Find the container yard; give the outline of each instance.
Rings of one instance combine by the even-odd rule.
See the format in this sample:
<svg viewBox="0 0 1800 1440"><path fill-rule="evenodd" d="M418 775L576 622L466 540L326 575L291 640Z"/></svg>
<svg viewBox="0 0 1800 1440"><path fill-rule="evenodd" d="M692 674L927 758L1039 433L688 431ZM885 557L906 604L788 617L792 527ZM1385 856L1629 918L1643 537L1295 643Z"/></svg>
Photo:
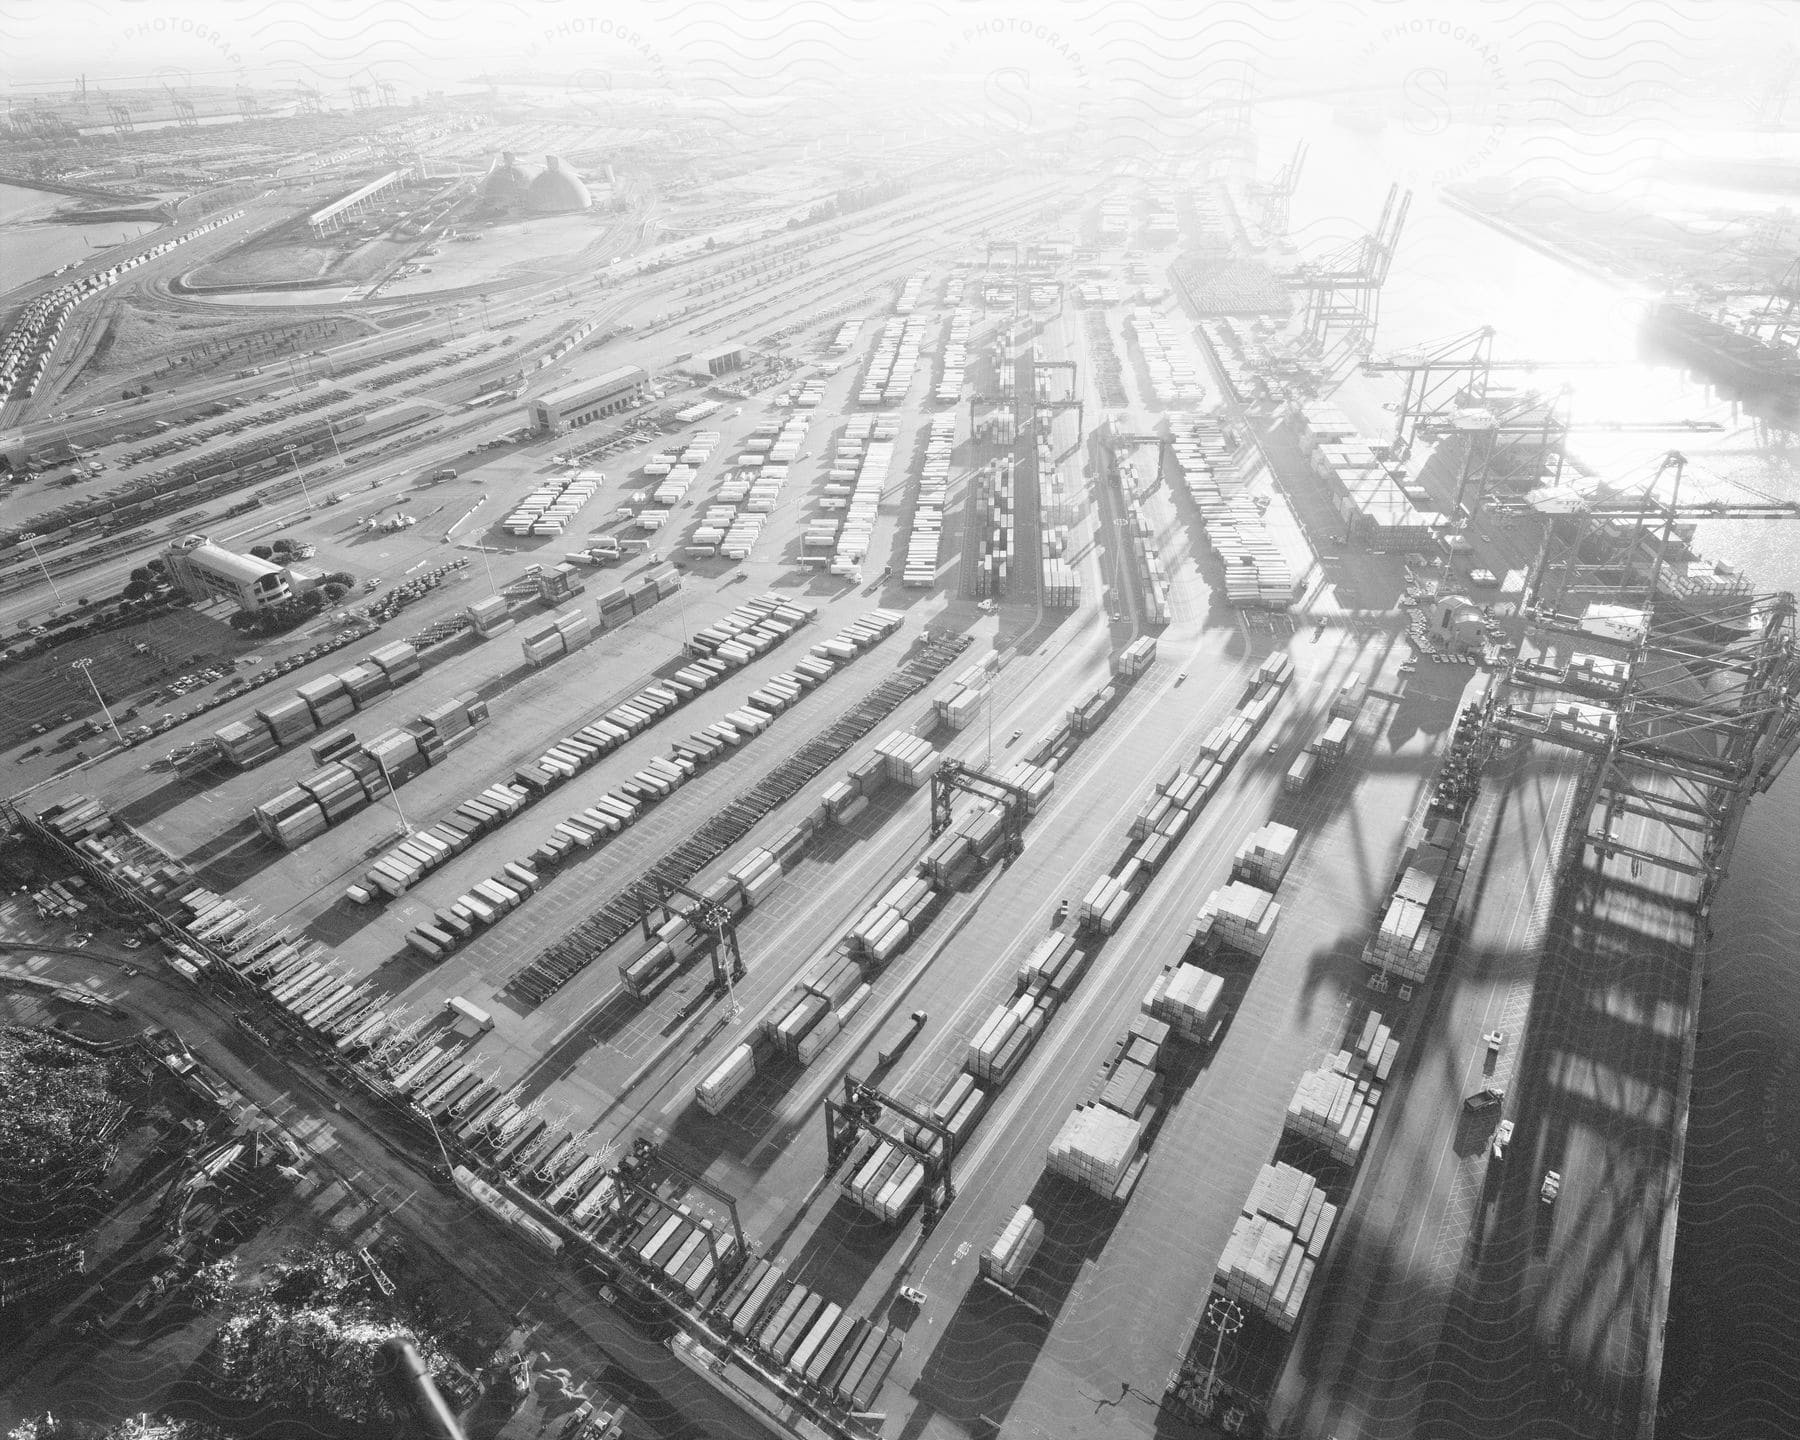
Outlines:
<svg viewBox="0 0 1800 1440"><path fill-rule="evenodd" d="M1043 51L1029 119L1003 146L937 112L916 124L873 86L820 131L807 108L683 124L663 76L608 90L608 115L504 69L416 96L371 74L336 96L170 84L93 105L88 78L14 106L9 188L140 233L12 286L0 308L0 443L14 516L0 540L14 790L7 804L15 1027L74 1006L106 1016L237 1145L280 1126L294 1200L389 1300L388 1246L411 1245L542 1349L541 1375L614 1376L681 1429L861 1440L1048 1433L1330 1435L1755 1433L1758 1420L1694 1379L1698 1316L1742 1355L1778 1352L1746 1317L1673 1299L1708 1182L1681 1160L1709 1093L1694 1080L1727 864L1800 740L1792 605L1712 539L1792 517L1768 407L1614 351L1562 252L1611 221L1544 228L1482 180L1388 176L1376 134L1386 43L1348 12L1333 21L1371 88L1302 135L1272 106L1219 104L1129 161L1096 144ZM1722 333L1780 312L1772 231L1734 220L1715 264ZM95 1374L143 1335L96 1272ZM945 34L946 93L1001 63L985 32ZM1569 314L1527 338L1502 287L1514 275ZM613 73L575 20L552 44L570 74ZM486 1328L453 1409L503 1390ZM1116 51L1075 16L1095 88L1110 90ZM74 1290L32 1330L73 1345ZM1581 378L1627 372L1638 409ZM535 1435L546 1389L499 1430ZM17 1393L68 1410L39 1371Z"/></svg>

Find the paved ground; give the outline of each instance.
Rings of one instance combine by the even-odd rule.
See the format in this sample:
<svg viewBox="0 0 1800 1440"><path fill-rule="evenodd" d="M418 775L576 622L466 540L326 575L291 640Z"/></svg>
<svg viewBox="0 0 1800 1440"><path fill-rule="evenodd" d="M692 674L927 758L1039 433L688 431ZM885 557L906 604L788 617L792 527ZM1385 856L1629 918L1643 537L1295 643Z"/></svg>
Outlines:
<svg viewBox="0 0 1800 1440"><path fill-rule="evenodd" d="M1551 880L1579 769L1570 754L1517 754L1497 767L1470 824L1476 852L1463 898L1462 943L1439 977L1403 1004L1393 995L1374 1002L1401 1023L1402 1055L1327 1265L1315 1281L1314 1302L1301 1322L1274 1409L1275 1420L1303 1433L1369 1437L1416 1434L1434 1352L1464 1264L1479 1254L1478 1241L1498 1181L1532 1163L1517 1141L1505 1169L1490 1160L1487 1145L1499 1115L1465 1116L1461 1100L1489 1084L1508 1089L1506 1111L1524 1132L1530 1128L1519 1099L1522 1033L1539 978L1552 898ZM1498 1064L1489 1064L1480 1037L1495 1028L1507 1036Z"/></svg>

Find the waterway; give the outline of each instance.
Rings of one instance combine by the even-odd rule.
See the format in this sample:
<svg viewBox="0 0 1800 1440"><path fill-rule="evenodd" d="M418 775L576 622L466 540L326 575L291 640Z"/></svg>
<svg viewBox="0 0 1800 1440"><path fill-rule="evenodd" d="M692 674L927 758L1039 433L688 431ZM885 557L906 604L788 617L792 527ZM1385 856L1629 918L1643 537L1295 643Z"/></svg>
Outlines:
<svg viewBox="0 0 1800 1440"><path fill-rule="evenodd" d="M1726 884L1713 910L1709 985L1703 1011L1658 1435L1663 1440L1800 1432L1800 1310L1791 1302L1800 1285L1800 1078L1800 889L1791 866L1800 846L1800 766L1751 805ZM1800 500L1800 416L1781 417L1640 355L1636 320L1648 294L1605 281L1517 242L1433 196L1428 171L1478 154L1489 138L1475 131L1420 137L1393 126L1376 136L1341 130L1316 108L1296 106L1264 133L1264 173L1278 166L1301 133L1312 145L1291 209L1290 230L1304 252L1334 249L1376 222L1390 177L1415 176L1413 204L1383 298L1377 353L1388 353L1493 325L1496 357L1616 360L1616 370L1569 372L1575 421L1703 419L1723 423L1714 434L1578 434L1570 448L1606 478L1647 480L1664 453L1677 446L1690 460L1684 494ZM1758 591L1800 590L1800 521L1703 523L1696 542L1704 554L1741 564ZM1787 196L1733 193L1712 203L1780 205Z"/></svg>
<svg viewBox="0 0 1800 1440"><path fill-rule="evenodd" d="M113 221L71 225L52 222L47 218L63 206L80 203L67 196L0 184L0 277L0 290L52 272L68 262L86 260L103 247L134 239L158 228L157 224Z"/></svg>

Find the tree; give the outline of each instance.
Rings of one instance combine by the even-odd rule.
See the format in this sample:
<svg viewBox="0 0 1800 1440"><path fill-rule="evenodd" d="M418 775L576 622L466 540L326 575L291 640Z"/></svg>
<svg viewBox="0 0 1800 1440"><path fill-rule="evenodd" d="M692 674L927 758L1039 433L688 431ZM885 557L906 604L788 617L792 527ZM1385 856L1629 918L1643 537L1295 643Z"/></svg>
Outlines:
<svg viewBox="0 0 1800 1440"><path fill-rule="evenodd" d="M266 560L271 560L273 556L273 549L266 545L253 545L249 552L253 557Z"/></svg>
<svg viewBox="0 0 1800 1440"><path fill-rule="evenodd" d="M340 602L349 592L349 587L333 583L326 583L320 587L327 603L334 605Z"/></svg>
<svg viewBox="0 0 1800 1440"><path fill-rule="evenodd" d="M128 601L136 601L147 597L151 592L152 588L148 581L133 578L123 589L123 598Z"/></svg>
<svg viewBox="0 0 1800 1440"><path fill-rule="evenodd" d="M167 569L167 562L160 557L154 557L147 562L146 568L158 575L166 575Z"/></svg>
<svg viewBox="0 0 1800 1440"><path fill-rule="evenodd" d="M153 573L148 566L140 566L132 569L128 577L131 583L148 586L154 583Z"/></svg>
<svg viewBox="0 0 1800 1440"><path fill-rule="evenodd" d="M355 584L354 578L350 573L341 571L328 574L323 577L322 583L326 585L340 585L348 589Z"/></svg>

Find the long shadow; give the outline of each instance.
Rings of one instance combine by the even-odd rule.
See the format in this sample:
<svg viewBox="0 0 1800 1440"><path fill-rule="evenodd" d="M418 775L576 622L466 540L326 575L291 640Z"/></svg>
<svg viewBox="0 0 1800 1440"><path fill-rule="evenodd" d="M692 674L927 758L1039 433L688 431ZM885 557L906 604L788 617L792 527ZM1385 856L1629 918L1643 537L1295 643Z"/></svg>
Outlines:
<svg viewBox="0 0 1800 1440"><path fill-rule="evenodd" d="M979 1278L974 1281L922 1367L914 1395L977 1434L998 1434L1037 1362L1058 1315L1085 1269L1098 1261L1118 1220L1120 1209L1063 1177L1043 1172L1025 1201L1046 1227L1043 1242L1012 1295Z"/></svg>
<svg viewBox="0 0 1800 1440"><path fill-rule="evenodd" d="M1393 1357L1394 1321L1379 1323L1389 1338L1366 1357L1356 1342L1333 1362L1331 1377L1316 1373L1331 1326L1315 1317L1295 1362L1316 1395L1325 1384L1340 1403L1378 1419L1391 1405L1415 1408L1436 1434L1525 1435L1550 1426L1577 1435L1620 1435L1633 1424L1640 1377L1613 1347L1641 1325L1642 1281L1655 1266L1667 1123L1654 1108L1630 1114L1611 1091L1589 1094L1571 1090L1566 1079L1589 1066L1653 1085L1672 1081L1680 1036L1650 1029L1656 1003L1681 990L1679 975L1668 971L1682 951L1623 924L1595 924L1587 880L1580 869L1559 893L1544 960L1514 950L1450 952L1439 964L1494 982L1538 970L1538 981L1507 1108L1517 1114L1517 1129L1507 1162L1489 1162L1469 1240L1446 1284L1454 1287L1442 1329L1406 1342L1428 1362L1382 1375L1381 1349ZM1417 1286L1393 1239L1366 1234L1354 1210L1330 1257L1316 1305L1358 1314L1352 1333L1373 1336L1366 1323ZM1609 1142L1598 1171L1585 1178L1603 1202L1587 1211L1559 1216L1538 1200L1537 1183L1544 1168L1562 1168L1566 1148L1578 1131L1606 1135ZM1460 1114L1448 1139L1454 1153L1468 1155L1485 1143L1492 1117L1471 1123ZM1571 1307L1556 1274L1573 1263L1591 1272L1591 1283L1573 1287L1591 1299ZM1430 1013L1409 1039L1398 1087L1416 1071ZM1616 1013L1620 993L1641 998L1638 1015ZM1449 986L1433 985L1424 997L1433 1011L1445 1002ZM1342 1292L1346 1265L1358 1270L1354 1297ZM1348 1398L1373 1383L1385 1398Z"/></svg>
<svg viewBox="0 0 1800 1440"><path fill-rule="evenodd" d="M247 818L206 840L184 858L184 862L198 879L224 894L241 885L278 861L287 853L262 834L252 819Z"/></svg>

